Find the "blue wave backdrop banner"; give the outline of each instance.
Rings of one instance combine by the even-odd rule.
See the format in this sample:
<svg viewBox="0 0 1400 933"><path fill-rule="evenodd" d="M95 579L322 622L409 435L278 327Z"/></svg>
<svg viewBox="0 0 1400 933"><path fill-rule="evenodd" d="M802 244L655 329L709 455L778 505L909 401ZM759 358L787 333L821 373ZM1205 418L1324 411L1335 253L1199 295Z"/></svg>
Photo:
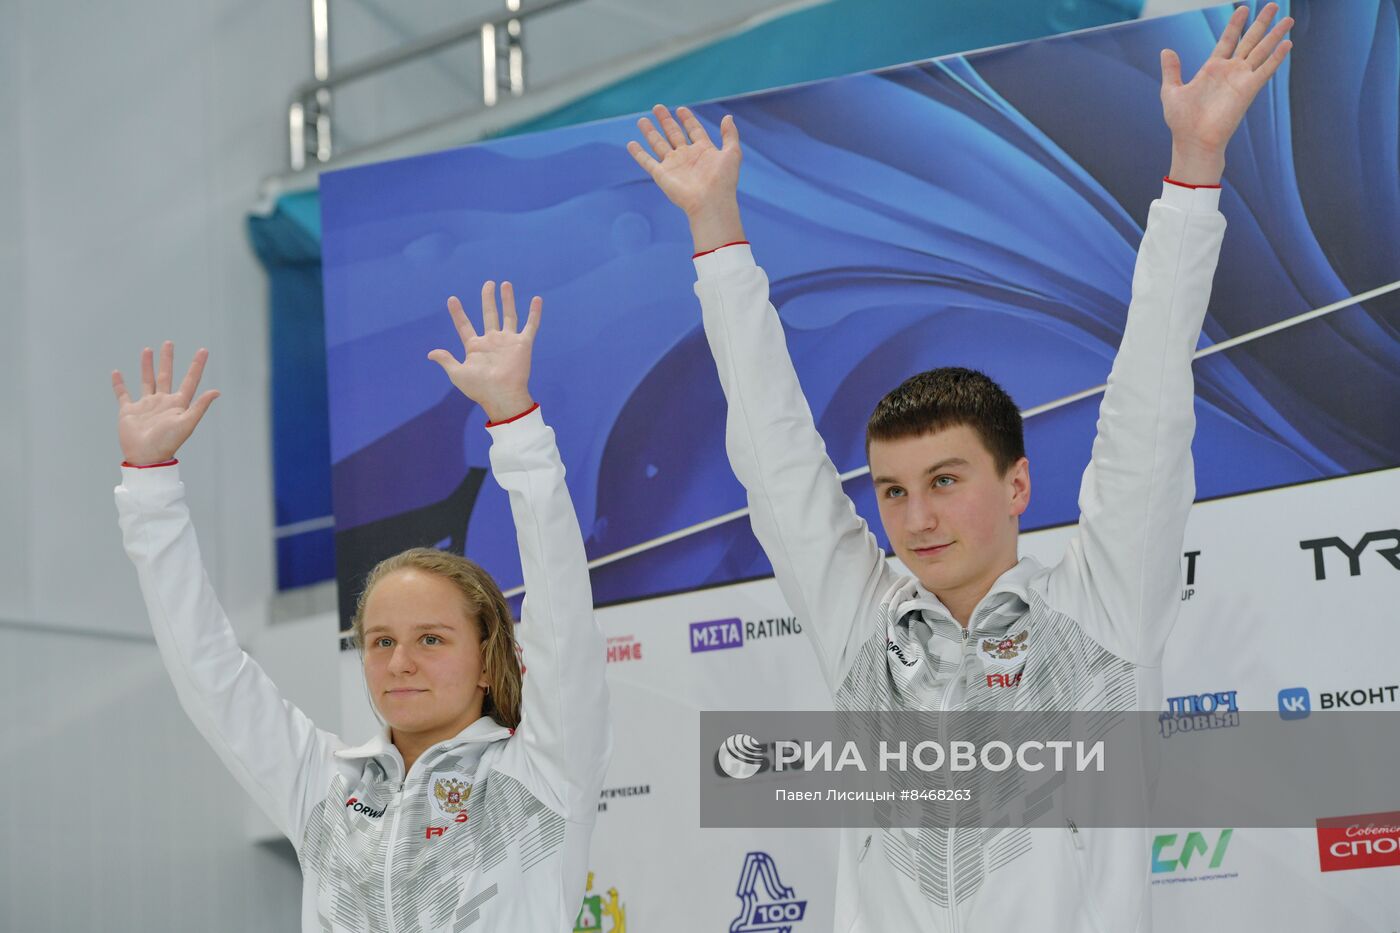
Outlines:
<svg viewBox="0 0 1400 933"><path fill-rule="evenodd" d="M471 299L488 277L546 299L531 388L556 431L591 560L632 552L594 568L594 593L600 605L727 583L772 573L744 518L705 525L746 505L724 455L724 401L702 332L686 223L623 149L638 133L628 117L333 173L322 179L323 250L337 573L345 613L374 561L413 544L464 550L509 590L522 582L507 497L489 478L484 414L454 389L425 354L436 346L461 351L444 306L449 294ZM864 466L864 424L877 399L909 374L944 364L978 367L1006 386L1024 411L1103 384L1123 328L1136 250L1171 154L1158 96L1160 48L1177 49L1188 76L1206 59L1230 12L1228 7L1106 28L696 106L712 134L725 112L738 119L745 152L740 191L747 232L770 279L796 368L834 464L843 472ZM1251 109L1230 147L1221 208L1229 223L1201 349L1340 303L1341 307L1202 358L1196 365L1198 430L1194 449L1201 500L1400 466L1400 290L1354 302L1352 298L1400 281L1400 0L1293 3L1295 51ZM1099 399L1093 395L1026 420L1034 493L1023 531L1075 522L1080 475L1088 461ZM846 484L860 512L881 535L868 477Z"/></svg>

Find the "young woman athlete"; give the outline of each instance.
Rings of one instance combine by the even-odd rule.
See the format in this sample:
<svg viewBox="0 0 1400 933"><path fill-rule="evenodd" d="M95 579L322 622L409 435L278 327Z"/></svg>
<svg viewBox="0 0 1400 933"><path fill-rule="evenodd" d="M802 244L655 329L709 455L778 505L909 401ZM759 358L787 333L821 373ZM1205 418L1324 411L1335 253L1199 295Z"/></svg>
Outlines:
<svg viewBox="0 0 1400 933"><path fill-rule="evenodd" d="M241 650L204 570L174 457L219 393L196 394L208 353L199 350L178 390L172 391L173 345L164 343L157 370L149 347L142 355L142 396L131 398L118 371L112 376L124 462L116 497L126 550L135 565L160 651L184 708L235 777L294 844L304 874L301 929L318 933L520 930L571 931L583 893L596 806L611 748L603 639L596 624L583 544L553 435L527 391L532 347L542 302L536 297L521 330L510 283L502 285L500 315L492 282L482 291L483 329L478 334L455 297L448 304L466 352L463 362L441 348L428 355L489 417L492 473L510 496L527 592L519 638L528 676L522 676L509 609L496 583L474 563L450 553L420 547L390 557L371 571L354 613L354 639L362 653L366 685L386 729L362 745L350 746L284 701L260 667Z"/></svg>

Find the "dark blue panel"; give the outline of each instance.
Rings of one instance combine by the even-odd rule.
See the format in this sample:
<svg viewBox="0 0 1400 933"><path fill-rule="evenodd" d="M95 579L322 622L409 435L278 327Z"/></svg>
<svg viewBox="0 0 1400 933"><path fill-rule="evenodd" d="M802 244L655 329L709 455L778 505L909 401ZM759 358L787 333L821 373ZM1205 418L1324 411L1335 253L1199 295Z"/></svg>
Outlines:
<svg viewBox="0 0 1400 933"><path fill-rule="evenodd" d="M1169 147L1158 104L1157 52L1174 46L1189 70L1207 54L1228 10L1162 19L701 106L707 124L733 111L743 132L745 226L770 277L796 366L834 460L843 471L862 465L864 421L877 398L909 373L948 362L985 368L1027 409L1104 382L1121 332L1141 225L1167 165ZM744 506L723 450L723 402L699 325L685 222L622 152L633 125L625 118L333 174L323 179L325 284L339 569L343 588L373 559L407 544L451 539L510 587L520 580L507 501L493 482L473 483L487 465L483 414L450 389L424 353L454 341L442 303L449 293L473 295L484 278L507 278L547 299L533 388L557 432L591 557L598 558ZM1400 279L1400 256L1388 236L1400 212L1395 141L1395 0L1386 0L1367 24L1337 3L1299 6L1298 55L1259 98L1231 148L1222 208L1230 222L1203 346ZM1205 498L1400 464L1400 339L1395 293L1206 359L1198 365L1198 494ZM767 572L745 521L731 522L600 569L597 598L610 601L724 582ZM1027 433L1036 490L1025 528L1073 522L1079 477L1088 457L1098 401L1092 398L1029 420ZM1345 145L1364 146L1372 188L1325 174L1347 164L1317 119L1295 120L1295 96L1315 110L1348 106L1378 125L1351 128ZM879 524L865 481L848 484L862 514ZM1354 80L1329 80L1343 61Z"/></svg>

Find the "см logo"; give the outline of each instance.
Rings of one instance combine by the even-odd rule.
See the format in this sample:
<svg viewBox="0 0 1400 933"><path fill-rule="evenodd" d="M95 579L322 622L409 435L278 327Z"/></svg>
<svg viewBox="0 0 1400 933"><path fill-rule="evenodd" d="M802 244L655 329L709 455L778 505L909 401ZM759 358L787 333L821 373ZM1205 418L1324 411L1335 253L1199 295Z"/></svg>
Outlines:
<svg viewBox="0 0 1400 933"><path fill-rule="evenodd" d="M1234 829L1227 828L1221 830L1213 852L1203 833L1194 830L1187 835L1179 856L1163 858L1164 851L1176 844L1178 838L1177 834L1167 834L1154 836L1151 859L1151 868L1153 874L1174 872L1179 869L1189 869L1193 854L1211 855L1208 867L1212 870L1219 868L1223 860Z"/></svg>
<svg viewBox="0 0 1400 933"><path fill-rule="evenodd" d="M736 892L741 901L740 911L729 927L729 933L790 933L793 924L803 919L807 901L795 899L794 889L783 885L771 856L762 852L751 852L746 855ZM761 901L754 888L761 882L766 896Z"/></svg>
<svg viewBox="0 0 1400 933"><path fill-rule="evenodd" d="M716 762L725 774L734 779L745 779L752 776L761 770L765 762L763 746L753 737L747 734L734 734L723 742L716 754Z"/></svg>

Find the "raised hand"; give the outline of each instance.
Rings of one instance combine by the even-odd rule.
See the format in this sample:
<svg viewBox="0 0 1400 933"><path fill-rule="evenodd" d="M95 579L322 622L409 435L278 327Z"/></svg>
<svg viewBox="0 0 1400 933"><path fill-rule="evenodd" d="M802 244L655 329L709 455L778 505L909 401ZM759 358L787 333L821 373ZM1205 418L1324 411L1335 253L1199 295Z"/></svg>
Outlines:
<svg viewBox="0 0 1400 933"><path fill-rule="evenodd" d="M119 441L126 463L139 466L169 461L193 431L219 393L215 390L208 390L194 399L208 356L208 351L202 348L196 353L178 391L171 392L174 349L172 341L162 343L159 370L153 369L153 350L145 347L141 358L142 396L135 401L130 397L120 371L114 370L111 376L113 391L119 404L118 423Z"/></svg>
<svg viewBox="0 0 1400 933"><path fill-rule="evenodd" d="M482 408L491 422L505 420L520 414L533 406L528 387L533 342L539 327L543 301L537 295L532 301L524 328L520 330L512 285L505 281L501 287L501 313L497 314L496 283L489 281L484 284L481 295L483 322L482 332L478 334L455 295L448 299L448 308L465 351L465 361L459 361L447 349L433 349L427 358L439 364L456 387Z"/></svg>
<svg viewBox="0 0 1400 933"><path fill-rule="evenodd" d="M1212 185L1218 183L1223 173L1225 148L1257 94L1279 68L1293 44L1284 37L1295 21L1287 16L1270 30L1269 25L1278 11L1277 3L1268 3L1245 32L1249 9L1242 6L1234 11L1214 51L1189 83L1182 84L1180 58L1170 48L1161 52L1162 81L1161 94L1165 120L1173 135L1173 160L1170 178L1192 184Z"/></svg>
<svg viewBox="0 0 1400 933"><path fill-rule="evenodd" d="M651 153L637 141L628 142L627 150L673 203L684 211L689 219L697 251L709 250L744 238L737 200L737 186L742 155L737 127L732 117L726 115L721 122L721 147L717 148L700 122L688 108L678 107L675 119L663 105L656 105L652 110L661 131L646 117L638 119L638 126L651 148Z"/></svg>

